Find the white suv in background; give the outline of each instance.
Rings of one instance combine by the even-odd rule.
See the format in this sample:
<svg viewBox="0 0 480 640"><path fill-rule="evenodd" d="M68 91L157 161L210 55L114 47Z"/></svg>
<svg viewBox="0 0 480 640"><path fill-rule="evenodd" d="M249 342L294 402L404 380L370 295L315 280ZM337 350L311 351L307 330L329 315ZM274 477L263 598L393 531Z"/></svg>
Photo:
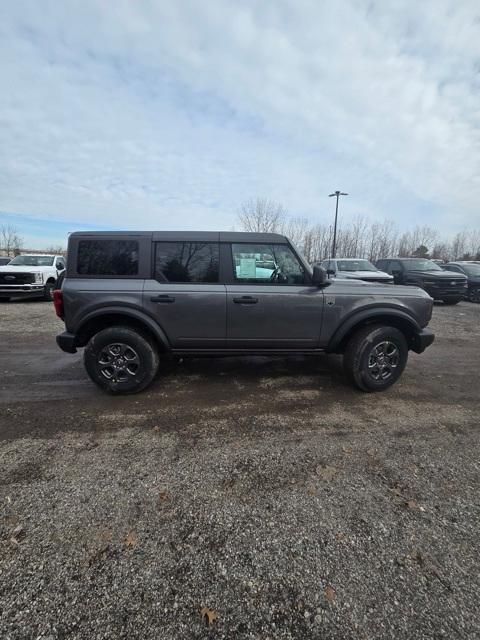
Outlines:
<svg viewBox="0 0 480 640"><path fill-rule="evenodd" d="M12 297L41 297L46 300L53 300L53 291L58 278L65 271L66 261L63 255L29 254L15 256L6 266L0 267L0 300L8 300Z"/></svg>

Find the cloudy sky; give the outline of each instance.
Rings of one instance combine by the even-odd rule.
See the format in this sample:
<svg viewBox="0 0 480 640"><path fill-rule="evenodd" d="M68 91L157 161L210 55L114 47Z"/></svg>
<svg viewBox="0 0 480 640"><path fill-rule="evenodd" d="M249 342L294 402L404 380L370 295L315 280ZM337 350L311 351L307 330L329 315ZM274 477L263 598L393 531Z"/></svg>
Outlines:
<svg viewBox="0 0 480 640"><path fill-rule="evenodd" d="M370 1L362 0L242 0L201 0L31 1L17 0L0 4L0 222L15 224L32 247L64 241L68 231L87 228L234 229L239 204L250 197L263 196L282 202L291 214L327 223L332 215L332 201L326 195L337 188L350 192L341 209L343 220L362 214L374 219L390 219L403 228L418 223L432 225L447 235L464 228L480 227L480 5L477 0Z"/></svg>

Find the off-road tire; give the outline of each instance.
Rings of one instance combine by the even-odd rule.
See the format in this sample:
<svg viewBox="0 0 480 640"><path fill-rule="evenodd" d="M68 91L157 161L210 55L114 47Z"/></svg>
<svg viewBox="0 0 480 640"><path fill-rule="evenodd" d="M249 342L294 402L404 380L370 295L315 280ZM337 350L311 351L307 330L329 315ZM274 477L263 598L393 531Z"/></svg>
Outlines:
<svg viewBox="0 0 480 640"><path fill-rule="evenodd" d="M145 335L129 327L115 326L100 331L91 338L84 350L84 364L89 377L100 387L107 392L113 394L133 394L141 391L151 384L157 373L159 364L158 349L151 339ZM134 372L128 372L124 369L126 380L115 380L116 368L112 362L113 377L109 379L106 375L109 365L104 362L111 356L109 349L112 345L122 345L128 348L130 355L134 354L136 358L132 358L138 365Z"/></svg>
<svg viewBox="0 0 480 640"><path fill-rule="evenodd" d="M444 304L450 306L456 305L457 304L463 300L463 297L457 297L459 296L455 297L452 297L444 298L443 301Z"/></svg>
<svg viewBox="0 0 480 640"><path fill-rule="evenodd" d="M366 392L382 391L388 388L398 380L406 365L408 357L408 347L406 339L403 333L394 327L376 324L366 326L360 329L351 337L346 346L343 359L344 368L347 378L359 389ZM389 344L394 345L395 351L396 366L391 365L389 375L384 379L374 379L372 370L369 366L373 357L372 352L380 344Z"/></svg>
<svg viewBox="0 0 480 640"><path fill-rule="evenodd" d="M55 286L55 284L51 282L47 282L44 287L43 299L52 302L53 300L53 293Z"/></svg>

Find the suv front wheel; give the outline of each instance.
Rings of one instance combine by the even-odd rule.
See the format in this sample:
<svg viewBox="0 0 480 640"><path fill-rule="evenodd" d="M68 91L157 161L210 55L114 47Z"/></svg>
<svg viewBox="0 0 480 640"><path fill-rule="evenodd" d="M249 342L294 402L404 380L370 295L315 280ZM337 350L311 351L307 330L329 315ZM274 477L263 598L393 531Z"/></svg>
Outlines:
<svg viewBox="0 0 480 640"><path fill-rule="evenodd" d="M349 379L360 389L367 392L380 391L387 389L397 381L405 368L408 356L408 347L405 337L401 331L393 327L380 325L370 325L358 330L348 341L344 354L344 369Z"/></svg>
<svg viewBox="0 0 480 640"><path fill-rule="evenodd" d="M43 296L44 300L49 301L53 301L53 292L55 287L54 283L50 282L47 282L44 287L44 292Z"/></svg>
<svg viewBox="0 0 480 640"><path fill-rule="evenodd" d="M129 394L136 393L146 388L153 380L158 370L159 362L158 349L147 337L128 327L112 327L100 331L91 338L84 351L84 362L87 373L96 384L106 391L115 394Z"/></svg>

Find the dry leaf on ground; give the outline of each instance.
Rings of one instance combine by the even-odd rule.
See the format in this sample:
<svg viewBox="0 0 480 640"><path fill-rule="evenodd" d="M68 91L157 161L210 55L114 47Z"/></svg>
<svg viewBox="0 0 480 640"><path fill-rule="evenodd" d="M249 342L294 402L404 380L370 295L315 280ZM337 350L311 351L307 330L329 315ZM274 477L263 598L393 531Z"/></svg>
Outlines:
<svg viewBox="0 0 480 640"><path fill-rule="evenodd" d="M137 542L137 537L134 531L128 533L125 537L123 542L125 547L130 548L135 546Z"/></svg>
<svg viewBox="0 0 480 640"><path fill-rule="evenodd" d="M25 536L25 530L23 526L21 525L17 525L11 532L10 537L10 541L14 544L18 545L20 542Z"/></svg>
<svg viewBox="0 0 480 640"><path fill-rule="evenodd" d="M324 594L326 599L330 602L334 601L335 595L335 591L333 587L329 585L327 585L324 590Z"/></svg>
<svg viewBox="0 0 480 640"><path fill-rule="evenodd" d="M328 465L324 466L318 465L316 468L316 474L322 479L328 481L333 479L338 472L336 468Z"/></svg>
<svg viewBox="0 0 480 640"><path fill-rule="evenodd" d="M424 512L426 508L418 504L416 500L412 499L409 499L411 500L407 500L404 504L408 509L417 510Z"/></svg>
<svg viewBox="0 0 480 640"><path fill-rule="evenodd" d="M218 614L215 611L211 610L207 607L203 607L200 612L203 620L204 620L205 624L211 627L218 618Z"/></svg>

